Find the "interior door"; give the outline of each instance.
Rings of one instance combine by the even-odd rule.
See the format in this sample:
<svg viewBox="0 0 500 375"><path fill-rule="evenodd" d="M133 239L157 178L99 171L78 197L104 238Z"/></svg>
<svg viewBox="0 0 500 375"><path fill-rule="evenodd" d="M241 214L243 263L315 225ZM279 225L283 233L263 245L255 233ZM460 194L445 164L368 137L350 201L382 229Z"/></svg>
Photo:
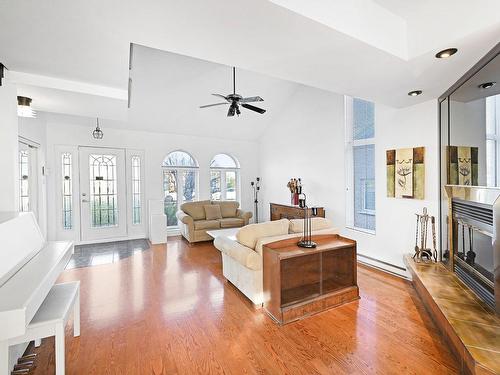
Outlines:
<svg viewBox="0 0 500 375"><path fill-rule="evenodd" d="M82 241L90 241L123 237L127 236L125 161L125 149L79 147L80 178L81 234Z"/></svg>

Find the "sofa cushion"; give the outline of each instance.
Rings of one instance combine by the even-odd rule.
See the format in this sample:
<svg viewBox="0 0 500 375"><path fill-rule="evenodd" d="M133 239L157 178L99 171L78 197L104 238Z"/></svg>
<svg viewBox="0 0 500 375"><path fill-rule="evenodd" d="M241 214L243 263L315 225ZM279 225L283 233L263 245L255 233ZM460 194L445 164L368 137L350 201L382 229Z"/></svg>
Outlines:
<svg viewBox="0 0 500 375"><path fill-rule="evenodd" d="M204 205L205 213L207 221L208 220L213 220L222 219L221 210L220 205L216 205L215 204L211 205Z"/></svg>
<svg viewBox="0 0 500 375"><path fill-rule="evenodd" d="M314 231L330 228L332 227L332 222L328 219L319 217L311 218L311 230ZM304 225L303 226L304 220L302 219L290 219L289 233L302 233Z"/></svg>
<svg viewBox="0 0 500 375"><path fill-rule="evenodd" d="M195 221L194 222L194 227L196 230L211 229L218 229L220 228L220 224L218 220L197 220Z"/></svg>
<svg viewBox="0 0 500 375"><path fill-rule="evenodd" d="M190 216L195 220L203 220L206 218L205 213L204 205L206 205L210 204L210 201L206 200L207 201L201 201L189 202L183 203L180 207L182 211L183 211Z"/></svg>
<svg viewBox="0 0 500 375"><path fill-rule="evenodd" d="M225 218L232 217L236 217L237 215L237 210L239 206L239 202L233 201L221 201L217 202L212 202L212 204L215 204L220 205L222 217Z"/></svg>
<svg viewBox="0 0 500 375"><path fill-rule="evenodd" d="M255 249L256 243L259 238L266 237L288 234L289 226L289 220L285 219L281 219L281 220L265 222L256 224L251 224L243 227L237 232L236 237L239 243L252 249Z"/></svg>
<svg viewBox="0 0 500 375"><path fill-rule="evenodd" d="M227 228L240 227L244 226L245 222L245 220L240 218L223 218L219 220L221 228Z"/></svg>

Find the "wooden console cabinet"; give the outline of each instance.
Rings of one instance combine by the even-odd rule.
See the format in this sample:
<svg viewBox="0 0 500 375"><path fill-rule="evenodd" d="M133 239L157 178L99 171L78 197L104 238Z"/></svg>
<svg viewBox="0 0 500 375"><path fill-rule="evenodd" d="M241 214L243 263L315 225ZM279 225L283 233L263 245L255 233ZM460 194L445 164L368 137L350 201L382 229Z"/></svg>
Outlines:
<svg viewBox="0 0 500 375"><path fill-rule="evenodd" d="M275 220L279 220L284 218L289 219L299 219L304 217L304 209L297 206L272 203L270 203L270 217L271 221ZM325 211L323 207L317 207L317 213L316 217L325 217Z"/></svg>
<svg viewBox="0 0 500 375"><path fill-rule="evenodd" d="M263 265L264 307L267 313L276 321L281 324L285 324L342 304L359 299L359 290L357 284L356 241L336 235L317 235L312 238L317 244L316 248L308 249L297 246L298 238L292 238L267 244L263 248Z"/></svg>

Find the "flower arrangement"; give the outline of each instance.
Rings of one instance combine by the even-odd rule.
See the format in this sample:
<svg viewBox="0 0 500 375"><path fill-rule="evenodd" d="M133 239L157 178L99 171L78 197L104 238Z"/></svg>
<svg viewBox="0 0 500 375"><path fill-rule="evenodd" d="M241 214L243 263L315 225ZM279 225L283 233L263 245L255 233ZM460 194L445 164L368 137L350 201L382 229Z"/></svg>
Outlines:
<svg viewBox="0 0 500 375"><path fill-rule="evenodd" d="M287 186L291 193L291 204L294 205L298 205L299 203L299 196L302 192L302 185L301 178L292 178L288 181Z"/></svg>

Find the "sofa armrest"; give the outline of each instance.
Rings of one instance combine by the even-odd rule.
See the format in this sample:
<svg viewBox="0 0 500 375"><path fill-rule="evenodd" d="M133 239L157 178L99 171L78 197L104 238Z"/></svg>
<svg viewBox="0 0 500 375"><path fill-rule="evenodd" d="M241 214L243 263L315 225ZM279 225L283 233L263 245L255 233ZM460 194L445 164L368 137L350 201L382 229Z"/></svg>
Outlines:
<svg viewBox="0 0 500 375"><path fill-rule="evenodd" d="M238 218L244 219L245 225L248 225L249 221L252 217L253 216L252 212L248 211L244 211L238 208L236 213Z"/></svg>
<svg viewBox="0 0 500 375"><path fill-rule="evenodd" d="M226 236L217 236L214 241L214 246L223 253L227 255L235 260L242 265L252 270L262 270L262 256L253 250L241 244L236 241L231 239Z"/></svg>
<svg viewBox="0 0 500 375"><path fill-rule="evenodd" d="M194 225L194 221L192 217L188 215L181 210L178 210L176 214L177 219L183 223L183 224L190 225Z"/></svg>

